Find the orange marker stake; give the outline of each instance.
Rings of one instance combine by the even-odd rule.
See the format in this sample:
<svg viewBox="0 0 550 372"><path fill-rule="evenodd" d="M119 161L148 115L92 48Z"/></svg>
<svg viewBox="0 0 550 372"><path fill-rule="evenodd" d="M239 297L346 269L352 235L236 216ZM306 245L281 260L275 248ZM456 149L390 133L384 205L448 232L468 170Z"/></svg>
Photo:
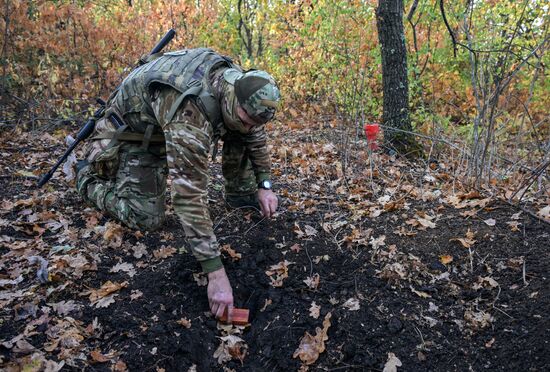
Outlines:
<svg viewBox="0 0 550 372"><path fill-rule="evenodd" d="M232 324L235 325L246 325L250 322L248 322L249 316L249 309L233 308L232 313ZM224 313L220 319L219 320L224 323L227 323L227 308Z"/></svg>

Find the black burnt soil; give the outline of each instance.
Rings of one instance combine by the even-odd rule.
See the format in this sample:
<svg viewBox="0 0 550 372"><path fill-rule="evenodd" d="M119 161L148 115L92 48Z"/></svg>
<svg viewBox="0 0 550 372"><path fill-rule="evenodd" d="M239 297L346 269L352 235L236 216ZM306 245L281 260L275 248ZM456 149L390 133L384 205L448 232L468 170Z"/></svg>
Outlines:
<svg viewBox="0 0 550 372"><path fill-rule="evenodd" d="M548 282L550 226L523 213L519 231L513 231L505 224L517 210L505 204L495 203L489 205L475 217L462 217L456 209L412 202L409 212L397 211L357 222L365 228L372 228L371 237L385 236L385 244L374 250L372 246L358 245L351 247L322 229L322 215L292 211L292 203L284 198L278 217L266 221L253 209L228 210L221 200L220 191L212 191L210 200L212 217L220 244L228 244L243 256L236 260L224 254L225 267L233 287L236 306L250 309L250 324L240 335L249 347L243 363L233 360L224 366L244 371L299 370L301 363L293 355L306 331L313 335L329 311L332 315L325 352L321 355L311 370L382 370L391 352L403 362L398 371L464 371L468 370L541 371L550 365L549 329L550 289ZM49 301L74 300L89 303L81 294L89 288L99 288L105 281L128 282L108 308L97 308L87 305L69 315L85 326L94 323L98 325L96 332L84 341L87 348L106 354L116 352L131 371L186 371L194 365L198 371L223 370L213 355L220 342L218 324L209 314L205 286L199 286L195 278L201 269L190 253L155 260L151 253L163 246L181 247L185 239L175 215L171 214L162 230L139 238L150 254L138 259L132 253L106 247L98 249L97 271L89 271ZM419 230L413 237L395 232L415 210L436 209L441 217L435 229ZM284 260L288 261L289 272L281 287L273 287L265 271ZM111 273L110 269L119 262L144 263L130 279L125 273ZM14 337L25 327L25 320L0 324L3 339ZM101 371L113 368L109 363L90 364L89 360L71 369ZM455 239L464 237L467 230L475 231L476 243L468 250ZM299 238L294 231L296 224L313 226L318 232ZM55 207L68 210L80 202L75 193ZM312 289L303 281L317 273L320 279L318 288ZM386 275L388 267L404 267L405 275ZM359 299L359 309L352 310L343 305L350 299ZM133 244L139 242L134 233L127 230L123 239ZM317 320L310 316L312 301L321 307ZM3 186L16 192L17 183L2 182ZM176 322L183 318L191 320L190 329ZM20 234L4 226L0 235ZM439 258L444 255L453 256L452 262L443 264ZM85 221L74 217L75 227L84 226ZM3 357L11 358L10 350L0 349ZM490 218L498 222L490 227L483 221ZM104 224L109 218L104 217L98 224ZM143 294L135 299L136 290Z"/></svg>

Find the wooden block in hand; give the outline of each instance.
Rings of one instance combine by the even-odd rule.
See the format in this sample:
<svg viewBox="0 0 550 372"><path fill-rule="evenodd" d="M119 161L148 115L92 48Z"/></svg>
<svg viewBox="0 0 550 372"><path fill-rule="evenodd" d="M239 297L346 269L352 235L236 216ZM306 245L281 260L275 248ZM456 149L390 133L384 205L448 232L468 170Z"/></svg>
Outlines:
<svg viewBox="0 0 550 372"><path fill-rule="evenodd" d="M249 309L233 308L232 313L232 324L237 325L246 325L250 322L248 322L249 316ZM220 319L221 322L227 323L227 308L224 313Z"/></svg>

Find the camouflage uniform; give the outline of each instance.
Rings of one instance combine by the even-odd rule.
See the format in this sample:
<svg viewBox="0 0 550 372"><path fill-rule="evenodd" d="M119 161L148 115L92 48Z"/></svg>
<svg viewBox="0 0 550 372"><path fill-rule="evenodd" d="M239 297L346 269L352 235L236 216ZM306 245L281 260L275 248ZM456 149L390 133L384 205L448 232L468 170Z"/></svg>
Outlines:
<svg viewBox="0 0 550 372"><path fill-rule="evenodd" d="M236 114L237 99L234 87L234 75L241 76L240 69L227 60L221 61L218 55L205 49L206 61L181 75L193 73L194 81L202 79L202 90L194 89L193 94L182 97L185 93L174 81L174 75L161 76L167 82L151 79L154 83L144 84L147 77L147 66L155 63L165 74L169 69L162 57L133 71L110 98L106 106L119 114L131 133L147 133L158 141L133 141L112 139L116 132L115 125L106 117L97 120L95 131L85 150L86 158L90 164L77 174L77 189L84 199L134 229L156 230L165 220L165 196L167 177L171 179L173 207L181 222L191 249L206 273L222 268L219 249L207 206L208 160L211 147L220 137L223 141L222 165L226 195L245 195L255 193L259 182L270 178L270 160L266 145L265 125L259 125L246 132ZM180 61L176 51L164 58L174 65ZM208 105L203 102L211 98L215 99ZM164 134L165 144L157 139Z"/></svg>

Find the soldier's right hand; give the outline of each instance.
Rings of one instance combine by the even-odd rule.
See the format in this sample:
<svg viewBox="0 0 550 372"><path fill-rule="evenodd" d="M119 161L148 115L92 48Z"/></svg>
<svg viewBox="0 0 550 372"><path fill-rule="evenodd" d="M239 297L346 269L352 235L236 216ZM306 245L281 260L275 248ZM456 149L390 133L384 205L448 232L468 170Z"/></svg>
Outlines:
<svg viewBox="0 0 550 372"><path fill-rule="evenodd" d="M228 278L224 268L219 269L208 274L208 283L207 292L210 309L213 315L217 318L219 318L227 311L228 318L227 320L230 324L232 320L231 318L233 307L233 298L232 289Z"/></svg>

